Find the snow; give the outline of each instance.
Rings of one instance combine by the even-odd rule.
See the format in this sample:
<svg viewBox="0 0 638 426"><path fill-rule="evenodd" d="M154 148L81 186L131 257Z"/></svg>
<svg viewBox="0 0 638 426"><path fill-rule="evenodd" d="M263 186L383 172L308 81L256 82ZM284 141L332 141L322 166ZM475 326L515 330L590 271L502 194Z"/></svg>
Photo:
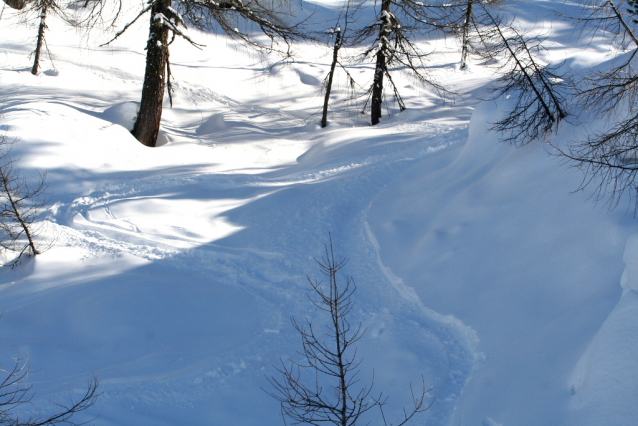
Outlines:
<svg viewBox="0 0 638 426"><path fill-rule="evenodd" d="M410 401L410 385L431 387L432 407L412 424L505 426L516 425L634 425L638 416L638 329L638 235L632 214L592 201L590 188L576 192L583 176L554 157L550 146L541 142L517 148L499 142L489 126L512 100L482 101L495 77L492 69L476 64L460 72L458 45L450 40L428 39L421 44L433 52L434 76L460 94L453 104L443 104L433 93L402 74L395 77L409 108L401 114L392 107L375 128L346 103L347 89L338 75L327 129L317 126L322 97L318 88L330 66L332 49L315 45L294 46L301 60L275 67L225 37L193 31L193 38L206 46L201 52L178 38L170 49L175 91L172 110L166 100L158 148L143 147L130 133L139 106L148 24L140 21L109 46L98 48L99 40L83 40L52 18L47 38L55 62L45 58L40 75L31 76L29 55L34 27L14 24L8 9L0 22L4 36L0 43L1 131L15 143L12 152L26 178L47 169L51 207L43 219L51 248L41 255L0 271L0 366L8 366L16 355L29 358L36 397L28 412L55 408L50 401L80 394L92 371L99 375L101 395L95 407L77 417L99 425L282 425L278 404L263 391L278 362L295 356L301 342L288 319L324 320L306 299L306 276L320 278L315 262L331 232L337 254L350 259L345 271L358 285L351 322L368 328L357 349L363 360L361 377L390 397L386 414L394 424ZM564 66L582 68L605 62L604 49L581 41L563 23L551 22L549 58L569 59ZM529 23L534 15L549 18L547 1L512 4ZM335 2L317 2L318 28L334 27ZM580 123L566 123L553 141L566 141L587 131ZM372 64L350 68L360 85L370 80L374 71Z"/></svg>
<svg viewBox="0 0 638 426"><path fill-rule="evenodd" d="M627 241L623 257L625 268L622 275L620 284L623 289L623 295L631 290L638 291L638 234L631 234Z"/></svg>
<svg viewBox="0 0 638 426"><path fill-rule="evenodd" d="M224 113L219 113L213 114L204 122L196 129L196 134L201 135L209 134L214 132L223 131L226 127L224 119Z"/></svg>
<svg viewBox="0 0 638 426"><path fill-rule="evenodd" d="M624 403L619 396L636 394L638 379L638 367L635 361L638 354L638 349L633 339L637 331L636 321L638 317L638 278L635 273L638 262L638 234L633 233L628 239L624 254L625 269L620 284L624 290L620 300L606 319L577 363L570 379L573 396L570 402L570 425L603 425L608 423L608 413L613 412L618 424L631 424L638 416L637 407Z"/></svg>
<svg viewBox="0 0 638 426"><path fill-rule="evenodd" d="M101 114L100 118L111 123L120 125L130 132L133 129L139 108L139 102L124 102L112 106L108 108Z"/></svg>

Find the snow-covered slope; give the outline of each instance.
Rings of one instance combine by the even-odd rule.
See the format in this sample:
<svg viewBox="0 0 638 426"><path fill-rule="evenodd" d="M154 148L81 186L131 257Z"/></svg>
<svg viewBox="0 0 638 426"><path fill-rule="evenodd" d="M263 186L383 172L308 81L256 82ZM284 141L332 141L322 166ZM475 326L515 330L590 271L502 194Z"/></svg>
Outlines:
<svg viewBox="0 0 638 426"><path fill-rule="evenodd" d="M12 269L0 269L0 365L7 365L15 355L28 356L34 373L28 378L38 392L30 412L53 407L47 400L81 392L88 375L97 373L102 393L95 407L82 415L97 425L281 425L279 405L262 390L279 360L294 356L300 343L289 317L323 320L306 299L306 274L318 278L316 263L331 232L337 253L350 259L346 270L358 284L352 321L368 328L359 345L363 379L375 379L375 388L390 396L387 415L396 422L402 405L410 405L410 382L418 387L422 376L435 402L417 423L432 425L631 425L636 421L636 324L635 242L627 244L624 296L620 284L625 244L635 227L633 217L591 202L588 192L578 192L580 173L560 165L542 143L516 148L500 143L488 127L503 106L475 98L494 76L479 65L460 73L455 42L438 41L438 75L463 95L447 106L408 79L402 79L409 110L387 117L373 129L364 118L337 104L330 127L318 129L319 87L330 53L318 46L300 46L302 61L272 70L225 38L198 33L193 36L207 46L202 53L184 44L171 55L176 90L173 109L165 108L160 148L144 148L126 130L140 93L146 25L140 25L110 47L78 44L75 34L51 22L49 45L56 58L38 77L28 73L31 27L11 24L8 11L0 22L0 101L3 105L1 130L17 140L12 152L26 176L46 168L51 200L47 232L54 243L49 251ZM571 56L580 46L563 26L555 24L556 56ZM525 2L518 7L531 17L547 6L544 2ZM556 139L568 139L583 129L566 125ZM358 67L362 78L372 70Z"/></svg>
<svg viewBox="0 0 638 426"><path fill-rule="evenodd" d="M496 105L486 102L477 108L472 117L468 141L451 163L442 168L436 168L426 159L395 180L375 200L368 218L380 244L382 261L413 288L426 305L441 313L453 315L475 330L480 340L478 348L485 356L474 373L457 407L457 424L487 417L501 424L565 424L565 406L573 397L569 373L618 300L621 291L622 253L634 220L622 211L608 212L605 206L596 207L583 192L569 194L580 185L581 173L560 167L541 143L518 148L496 143L485 127ZM392 248L400 245L402 253Z"/></svg>

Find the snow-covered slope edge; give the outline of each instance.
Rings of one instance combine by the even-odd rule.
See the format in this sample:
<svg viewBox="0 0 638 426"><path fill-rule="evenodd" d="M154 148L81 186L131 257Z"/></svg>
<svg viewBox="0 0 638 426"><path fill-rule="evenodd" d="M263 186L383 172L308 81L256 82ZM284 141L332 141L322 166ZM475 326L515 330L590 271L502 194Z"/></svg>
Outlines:
<svg viewBox="0 0 638 426"><path fill-rule="evenodd" d="M595 206L584 192L571 194L580 184L581 172L563 167L549 155L545 145L537 143L517 148L498 142L498 136L488 130L490 122L498 117L500 105L485 101L472 114L469 139L457 156L443 161L435 156L426 158L402 174L374 199L367 219L379 244L381 261L415 291L425 306L443 314L451 314L476 331L479 341L478 350L487 356L473 374L460 399L452 424L518 425L563 424L571 411L570 375L577 361L618 300L620 289L617 284L621 271L622 250L633 221L621 209L609 212L606 206ZM569 140L579 128L565 126L556 140ZM637 401L634 393L618 403L626 407L635 407ZM601 410L601 415L613 415L607 410Z"/></svg>
<svg viewBox="0 0 638 426"><path fill-rule="evenodd" d="M638 393L638 367L636 363L638 356L638 343L636 339L638 331L638 234L632 234L627 242L624 254L625 267L620 284L624 290L621 298L592 340L585 352L578 362L570 380L573 396L570 402L570 412L569 425L590 426L602 426L610 424L611 417L614 425L634 425L638 416L638 407L633 400Z"/></svg>

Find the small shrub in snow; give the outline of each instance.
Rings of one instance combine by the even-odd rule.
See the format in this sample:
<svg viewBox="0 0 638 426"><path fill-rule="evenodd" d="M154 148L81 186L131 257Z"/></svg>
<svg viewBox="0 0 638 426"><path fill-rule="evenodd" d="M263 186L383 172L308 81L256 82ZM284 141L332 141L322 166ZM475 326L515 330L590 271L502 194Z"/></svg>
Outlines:
<svg viewBox="0 0 638 426"><path fill-rule="evenodd" d="M357 357L356 344L363 336L366 331L359 325L353 326L348 320L348 315L354 306L352 297L356 289L355 283L351 276L347 278L345 284L340 284L337 279L337 273L347 264L347 259L336 261L331 240L325 249L325 256L317 262L322 273L328 277L328 289L319 281L308 280L310 287L308 291L310 301L315 307L329 315L326 326L328 330L324 336L318 335L311 321L307 320L306 324L300 324L293 317L291 322L302 338L302 361L291 361L290 365L283 364L277 370L281 377L272 377L268 379L274 390L266 392L280 402L283 416L291 420L293 424L327 425L355 426L365 413L375 408L379 409L384 424L388 425L383 410L387 398L382 395L372 395L374 383L361 385L358 377L362 360ZM427 410L431 404L426 404L426 395L429 391L424 386L419 394L412 394L413 406L408 410L404 410L404 418L397 426L405 425L417 414ZM323 385L329 383L329 390L325 392Z"/></svg>
<svg viewBox="0 0 638 426"><path fill-rule="evenodd" d="M76 414L89 408L95 404L97 397L98 380L94 375L88 383L86 392L79 399L75 400L70 397L67 403L55 403L58 407L58 412L47 416L37 415L22 419L16 411L22 406L31 402L33 395L31 388L26 382L29 371L27 363L23 363L20 359L16 359L11 370L0 370L7 376L0 379L0 426L48 426L59 425L78 426L87 422L77 423L71 419Z"/></svg>
<svg viewBox="0 0 638 426"><path fill-rule="evenodd" d="M21 260L22 255L34 256L42 252L37 237L42 229L37 220L47 205L45 173L40 173L37 178L31 181L26 179L14 165L14 161L10 158L8 149L0 152L0 248L4 249L7 254L15 256L13 261L8 264L14 266ZM3 136L0 140L0 147L6 142Z"/></svg>

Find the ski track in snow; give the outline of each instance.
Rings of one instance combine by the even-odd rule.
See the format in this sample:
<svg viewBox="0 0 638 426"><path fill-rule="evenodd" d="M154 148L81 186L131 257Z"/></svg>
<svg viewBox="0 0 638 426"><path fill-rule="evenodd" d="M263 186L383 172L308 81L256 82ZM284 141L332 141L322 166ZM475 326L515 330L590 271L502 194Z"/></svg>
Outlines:
<svg viewBox="0 0 638 426"><path fill-rule="evenodd" d="M0 270L0 366L5 368L13 356L28 356L35 373L28 378L39 394L22 412L33 416L70 396L80 396L90 371L98 373L101 395L96 406L76 418L99 426L226 425L260 426L282 424L278 404L263 392L279 363L295 357L301 344L289 318L324 323L307 299L307 277L320 278L316 263L331 232L337 255L350 258L343 274L353 275L358 287L350 320L368 330L357 346L363 361L360 379L388 397L388 425L401 422L401 406L411 406L410 384L418 394L422 380L433 406L413 424L507 426L519 424L628 425L635 424L635 330L638 250L633 236L625 251L624 295L620 300L614 272L620 269L620 248L634 221L591 208L584 194L569 196L581 179L548 162L544 148L533 144L517 149L500 144L487 126L503 109L487 102L473 109L494 77L491 69L473 64L459 73L457 47L451 40L424 40L434 59L433 75L462 95L450 106L398 73L396 81L410 107L399 115L388 114L372 129L359 114L350 112L346 88L334 86L330 128L318 129L319 85L329 65L330 51L304 44L300 62L270 68L223 37L192 31L205 50L172 47L174 107L164 109L158 149L143 149L128 132L141 86L147 24L132 28L109 47L79 47L75 33L52 19L46 41L55 55L38 76L30 76L28 55L36 24L12 25L6 8L0 45L1 133L19 140L13 151L26 175L46 168L53 198L45 229L55 246L34 261ZM549 17L551 7L574 13L576 5L534 1L504 5L501 12L517 14L527 34L547 35L553 44L545 59L576 69L607 61L604 38L592 46L584 37L576 40L571 25ZM332 25L337 10L319 1L316 12ZM572 139L583 128L565 125L554 141ZM364 82L373 70L371 64L351 68L354 76Z"/></svg>
<svg viewBox="0 0 638 426"><path fill-rule="evenodd" d="M115 182L67 205L58 205L55 217L76 229L60 230L66 244L84 247L94 255L118 250L162 263L170 268L205 271L214 275L217 282L230 286L239 286L268 306L279 306L278 311L301 318L309 309L304 296L304 278L298 271L307 271L312 275L316 269L311 255L319 256L316 243L326 241L328 232L332 232L338 252L350 257L349 273L361 284L357 297L358 309L356 318L377 334L386 327L402 333L401 343L413 346L422 357L427 385L433 385L437 402L428 413L429 425L448 424L456 400L474 366L476 338L471 330L453 318L446 318L426 309L415 295L391 280L379 260L376 244L365 222L367 208L377 192L388 182L416 161L463 139L466 129L455 130L432 128L430 136L362 159L360 163L341 164L340 160L292 173L279 172L277 177L200 174L127 183ZM109 205L137 198L154 198L194 184L199 192L245 188L255 189L266 193L256 201L260 206L238 216L249 226L237 245L230 241L199 245L184 251L144 244L145 236L133 225L122 225L109 209ZM262 359L250 354L281 351L282 343L272 348L272 336L287 327L286 319L278 316L264 333L244 348L235 348L222 359L197 358L186 368L161 374L103 380L107 400L123 398L134 403L137 398L132 393L172 404L186 403L192 397L176 398L171 388L186 379L204 387L197 399L209 398L231 375L258 370L263 364ZM90 220L89 212L96 209L106 212L107 220ZM156 388L158 381L171 383L167 387ZM297 248L305 246L309 252L300 252ZM286 228L286 239L278 234Z"/></svg>
<svg viewBox="0 0 638 426"><path fill-rule="evenodd" d="M217 286L241 289L258 302L263 331L252 335L249 341L231 346L216 347L213 354L206 350L140 352L125 363L109 361L99 369L101 381L100 416L96 424L170 424L171 411L219 399L219 394L239 388L252 395L265 385L263 376L279 358L293 355L299 341L288 323L289 316L301 318L314 314L309 313L304 274L315 275L317 269L313 257L321 257L321 246L332 232L337 253L350 257L347 271L360 284L352 323L361 322L368 330L368 338L359 348L370 368L377 366L375 376L380 388L396 381L402 390L391 391L398 396L386 413L391 417L400 415L400 404L410 405L409 382L419 387L420 376L437 401L425 415L431 425L447 425L476 360L474 332L456 320L430 311L381 264L376 243L366 223L366 212L377 192L416 161L463 141L467 133L464 126L390 122L377 138L381 140L373 149L355 145L358 154L341 156L338 150L325 159L322 152L331 149L337 130L321 135L310 134L312 148L298 159L298 163L261 173L213 172L184 172L173 175L131 178L136 172L98 182L86 193L71 200L56 199L50 218L57 245L81 250L80 261L129 255L152 262L154 266L186 276L213 277ZM199 108L224 107L224 120L236 126L230 130L264 135L281 140L298 134L302 121L289 115L242 105L205 90L194 89L181 82L176 88ZM225 204L219 210L218 225L231 227L211 242L194 226L163 223L144 231L145 224L126 218L127 209L170 200L176 194L173 204L196 193L200 199L192 201L195 208L216 199ZM136 406L149 407L138 416L119 414ZM54 379L45 379L54 395L60 390ZM186 131L171 123L165 127L174 134ZM225 197L243 194L234 207ZM393 352L404 355L410 362L393 359ZM401 366L401 370L385 369L385 362ZM151 220L162 212L152 211L142 217ZM159 405L168 411L164 415L152 414ZM388 346L385 358L374 349Z"/></svg>

